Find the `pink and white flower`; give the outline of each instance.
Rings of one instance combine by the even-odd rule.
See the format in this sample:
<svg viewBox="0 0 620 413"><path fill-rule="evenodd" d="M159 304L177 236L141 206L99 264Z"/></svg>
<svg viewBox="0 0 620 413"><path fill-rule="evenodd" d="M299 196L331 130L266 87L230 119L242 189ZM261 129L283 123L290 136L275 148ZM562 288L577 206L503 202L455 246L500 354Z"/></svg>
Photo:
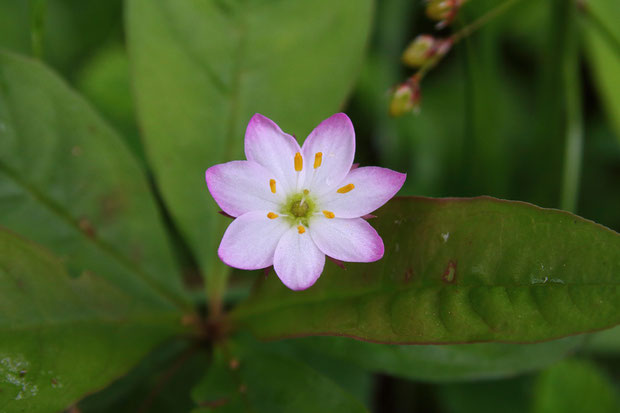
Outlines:
<svg viewBox="0 0 620 413"><path fill-rule="evenodd" d="M376 210L396 194L404 183L407 175L379 167L362 167L352 169L355 150L355 132L350 119L343 113L338 113L325 120L314 129L301 148L293 136L285 133L271 120L259 114L254 115L248 125L245 136L245 153L248 161L234 161L213 166L206 171L206 180L209 191L222 210L235 219L226 230L218 250L219 257L229 266L241 269L252 270L273 266L277 275L286 286L293 290L303 290L313 285L322 273L326 255L338 260L350 262L371 262L381 259L384 253L383 241L371 225L362 217Z"/></svg>

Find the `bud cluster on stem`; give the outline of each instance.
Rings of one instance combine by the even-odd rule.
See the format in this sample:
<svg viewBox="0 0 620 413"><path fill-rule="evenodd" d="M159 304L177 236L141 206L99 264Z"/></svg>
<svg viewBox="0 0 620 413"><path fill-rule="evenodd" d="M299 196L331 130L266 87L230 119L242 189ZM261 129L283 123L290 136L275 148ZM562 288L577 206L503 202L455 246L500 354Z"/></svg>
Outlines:
<svg viewBox="0 0 620 413"><path fill-rule="evenodd" d="M418 70L404 82L393 88L389 108L390 115L396 117L413 112L419 112L419 105L421 98L421 92L420 83L424 76L447 55L453 45L470 35L489 21L506 11L507 9L520 0L506 0L477 19L459 30L448 37L442 38L427 34L418 35L407 47L401 57L403 64ZM431 19L439 21L435 28L440 29L452 23L461 7L468 0L427 0L426 15Z"/></svg>

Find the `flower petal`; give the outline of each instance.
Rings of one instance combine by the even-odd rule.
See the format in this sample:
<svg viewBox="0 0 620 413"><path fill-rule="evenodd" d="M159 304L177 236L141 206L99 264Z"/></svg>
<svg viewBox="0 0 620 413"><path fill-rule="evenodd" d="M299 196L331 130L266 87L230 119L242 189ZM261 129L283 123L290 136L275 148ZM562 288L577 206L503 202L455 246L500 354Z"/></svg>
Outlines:
<svg viewBox="0 0 620 413"><path fill-rule="evenodd" d="M274 255L277 245L282 237L290 227L289 223L282 218L271 219L267 217L268 211L253 211L242 215L234 220L227 229L223 237L218 250L218 255L223 262L232 267L241 269L250 270L265 268L273 265Z"/></svg>
<svg viewBox="0 0 620 413"><path fill-rule="evenodd" d="M361 167L351 171L338 186L343 185L325 195L318 201L321 209L332 211L337 218L354 218L369 214L384 204L398 192L404 183L407 175L384 168L376 167ZM345 188L349 183L353 185L352 189Z"/></svg>
<svg viewBox="0 0 620 413"><path fill-rule="evenodd" d="M274 268L276 273L282 282L289 288L293 290L303 290L313 285L322 273L325 261L325 255L317 248L310 235L307 231L301 234L299 233L297 227L292 227L282 237L276 249L274 259Z"/></svg>
<svg viewBox="0 0 620 413"><path fill-rule="evenodd" d="M309 231L313 240L321 251L330 257L340 260L350 262L371 262L376 261L382 258L384 253L384 245L381 238L373 227L361 218L345 219L336 218L332 219L328 219L324 217L314 219L310 224Z"/></svg>
<svg viewBox="0 0 620 413"><path fill-rule="evenodd" d="M301 153L301 149L294 137L283 132L277 124L263 115L255 114L251 119L247 127L245 137L245 151L246 157L249 161L253 161L263 166L273 173L284 191L289 192L295 188L297 179L303 182L301 174L298 179L294 165L295 153Z"/></svg>
<svg viewBox="0 0 620 413"><path fill-rule="evenodd" d="M205 177L209 191L222 210L231 216L236 217L251 211L262 210L277 211L279 207L277 202L283 199L284 193L272 193L270 187L270 180L274 178L273 174L255 162L247 161L234 161L216 165L206 170Z"/></svg>
<svg viewBox="0 0 620 413"><path fill-rule="evenodd" d="M302 150L305 160L309 161L304 188L308 188L318 196L328 192L344 178L352 167L355 151L355 133L352 123L345 113L337 113L319 124L311 133L303 144ZM317 153L321 154L320 166L314 169Z"/></svg>

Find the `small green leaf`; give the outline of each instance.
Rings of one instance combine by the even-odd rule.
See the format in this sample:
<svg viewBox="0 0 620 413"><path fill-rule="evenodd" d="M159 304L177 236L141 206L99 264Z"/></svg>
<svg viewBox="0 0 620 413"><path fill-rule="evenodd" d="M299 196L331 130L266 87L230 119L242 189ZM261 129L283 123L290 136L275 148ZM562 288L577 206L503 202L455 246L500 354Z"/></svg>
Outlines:
<svg viewBox="0 0 620 413"><path fill-rule="evenodd" d="M202 381L192 392L193 398L202 411L232 412L249 411L257 413L352 412L367 412L363 406L340 388L337 384L301 362L268 349L253 342L236 341L228 343L224 347L216 349L213 364Z"/></svg>
<svg viewBox="0 0 620 413"><path fill-rule="evenodd" d="M591 362L576 360L568 360L550 368L542 373L538 378L534 392L534 400L533 413L579 413L583 412L600 413L617 413L620 409L620 405L612 383L598 367Z"/></svg>
<svg viewBox="0 0 620 413"><path fill-rule="evenodd" d="M180 278L145 173L113 130L77 95L61 80L38 62L7 53L0 53L0 224L46 246L64 260L71 275L93 273L109 280L143 300L158 302L168 308L174 303L185 306Z"/></svg>
<svg viewBox="0 0 620 413"><path fill-rule="evenodd" d="M259 285L251 298L233 311L233 321L249 328L259 337L268 339L308 335L343 335L371 341L399 344L465 343L494 341L523 343L542 341L614 326L620 322L620 236L611 230L566 212L543 209L526 203L505 201L487 197L464 199L437 199L413 197L395 199L377 211L378 218L371 221L383 238L386 250L384 259L372 264L347 264L346 271L329 264L315 286L303 292L289 291L274 275Z"/></svg>
<svg viewBox="0 0 620 413"><path fill-rule="evenodd" d="M0 353L0 409L4 412L45 412L60 411L87 393L107 385L126 371L156 345L171 336L183 332L178 312L138 303L134 298L102 279L87 274L75 279L68 277L62 262L38 246L4 230L0 230Z"/></svg>
<svg viewBox="0 0 620 413"><path fill-rule="evenodd" d="M586 12L584 16L585 47L586 56L592 69L593 76L609 120L615 131L616 137L620 140L620 27L618 23L620 19L620 9L616 0L589 0L586 4Z"/></svg>
<svg viewBox="0 0 620 413"><path fill-rule="evenodd" d="M243 138L246 125L253 114L259 112L279 123L283 130L303 138L317 124L339 108L353 84L359 68L370 25L372 0L317 1L292 0L271 2L255 1L242 2L224 1L129 0L127 4L126 22L139 119L144 133L145 146L164 199L181 231L187 238L206 275L212 298L221 295L228 268L216 256L217 247L228 221L216 213L218 209L209 194L204 181L205 170L215 164L243 158Z"/></svg>
<svg viewBox="0 0 620 413"><path fill-rule="evenodd" d="M574 350L583 342L583 337L571 337L542 343L530 344L481 343L475 344L413 346L401 345L389 345L364 342L341 337L309 337L282 341L292 347L298 356L305 359L322 357L328 361L353 363L374 372L429 382L438 382L466 380L494 379L513 376L542 368L561 359Z"/></svg>

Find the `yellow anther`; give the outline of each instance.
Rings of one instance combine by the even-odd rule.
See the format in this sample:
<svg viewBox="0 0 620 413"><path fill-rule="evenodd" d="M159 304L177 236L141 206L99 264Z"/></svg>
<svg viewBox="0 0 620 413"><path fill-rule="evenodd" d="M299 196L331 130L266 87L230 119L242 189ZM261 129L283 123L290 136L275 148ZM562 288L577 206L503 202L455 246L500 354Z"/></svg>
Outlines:
<svg viewBox="0 0 620 413"><path fill-rule="evenodd" d="M270 179L269 183L270 187L272 193L276 193L276 181L274 179Z"/></svg>
<svg viewBox="0 0 620 413"><path fill-rule="evenodd" d="M305 230L304 226L300 225L296 228L298 229L298 233L301 234L305 233L306 230Z"/></svg>
<svg viewBox="0 0 620 413"><path fill-rule="evenodd" d="M269 212L267 215L268 218L270 219L274 219L278 217L279 215L272 212Z"/></svg>
<svg viewBox="0 0 620 413"><path fill-rule="evenodd" d="M335 215L333 212L324 210L322 211L326 218L331 219L332 219L336 216Z"/></svg>
<svg viewBox="0 0 620 413"><path fill-rule="evenodd" d="M294 160L294 167L297 172L301 171L303 167L303 159L300 153L298 151L295 155Z"/></svg>
<svg viewBox="0 0 620 413"><path fill-rule="evenodd" d="M310 191L308 189L304 189L303 193L305 194L303 195L308 195Z"/></svg>
<svg viewBox="0 0 620 413"><path fill-rule="evenodd" d="M346 193L354 189L355 188L354 184L350 183L342 187L337 190L338 193Z"/></svg>
<svg viewBox="0 0 620 413"><path fill-rule="evenodd" d="M315 155L314 165L314 169L316 169L321 166L322 160L322 152L317 152Z"/></svg>

